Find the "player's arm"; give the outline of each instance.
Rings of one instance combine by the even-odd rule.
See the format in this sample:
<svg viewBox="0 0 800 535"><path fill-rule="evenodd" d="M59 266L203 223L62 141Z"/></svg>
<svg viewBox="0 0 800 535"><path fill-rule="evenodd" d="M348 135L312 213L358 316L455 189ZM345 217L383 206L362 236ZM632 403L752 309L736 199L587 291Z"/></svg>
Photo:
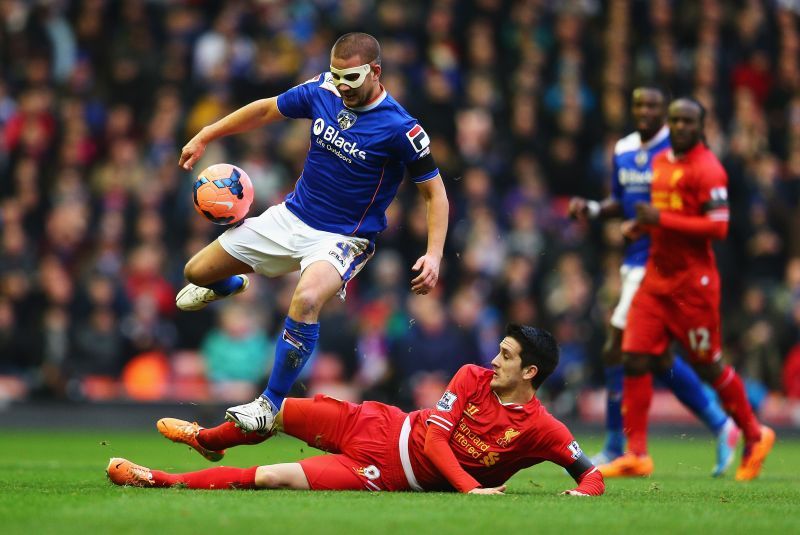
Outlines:
<svg viewBox="0 0 800 535"><path fill-rule="evenodd" d="M480 483L468 473L460 464L450 444L451 437L460 419L468 398L477 386L476 378L473 366L468 365L462 367L449 383L446 391L426 420L425 424L427 428L423 454L429 458L436 468L455 489L463 493L468 493L480 487Z"/></svg>
<svg viewBox="0 0 800 535"><path fill-rule="evenodd" d="M645 225L656 226L698 238L717 239L723 239L727 236L729 221L729 212L727 190L727 178L721 166L706 166L697 170L701 177L697 188L697 193L701 208L702 215L689 215L666 211L662 212L650 205L642 203L636 203L636 220Z"/></svg>
<svg viewBox="0 0 800 535"><path fill-rule="evenodd" d="M598 496L604 493L605 487L602 475L583 451L567 429L561 422L556 422L551 432L544 440L545 458L563 467L574 479L578 483L577 487L562 492L563 495L584 496Z"/></svg>
<svg viewBox="0 0 800 535"><path fill-rule="evenodd" d="M254 129L259 127L285 118L278 108L277 97L272 97L254 101L240 108L210 125L204 127L183 147L178 164L186 170L190 170L204 152L207 144L219 138L230 135Z"/></svg>
<svg viewBox="0 0 800 535"><path fill-rule="evenodd" d="M580 220L593 219L605 219L624 216L620 200L625 191L619 181L619 168L616 154L612 159L611 192L609 197L601 201L591 200L580 197L573 197L570 201L568 209L570 217Z"/></svg>
<svg viewBox="0 0 800 535"><path fill-rule="evenodd" d="M580 197L574 197L570 199L568 210L570 217L580 220L593 219L605 219L623 216L621 203L613 197L609 197L601 201L591 200Z"/></svg>
<svg viewBox="0 0 800 535"><path fill-rule="evenodd" d="M448 199L441 175L437 173L433 178L422 182L418 182L417 186L426 204L427 212L427 224L428 232L426 253L416 261L411 270L419 271L419 275L412 280L412 291L418 294L426 294L435 287L438 280L439 268L443 254L444 244L448 226L449 208Z"/></svg>
<svg viewBox="0 0 800 535"><path fill-rule="evenodd" d="M649 204L641 202L636 204L636 223L647 226L655 226L670 230L694 237L719 240L725 238L728 232L729 216L727 197L723 200L719 201L712 200L703 204L703 214L698 216L681 214L675 212L661 211Z"/></svg>

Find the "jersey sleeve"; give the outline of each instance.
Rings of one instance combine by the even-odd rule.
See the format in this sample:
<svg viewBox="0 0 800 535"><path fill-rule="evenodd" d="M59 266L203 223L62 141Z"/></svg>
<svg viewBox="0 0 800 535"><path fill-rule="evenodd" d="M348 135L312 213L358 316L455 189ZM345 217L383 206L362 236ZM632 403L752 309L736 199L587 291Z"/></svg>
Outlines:
<svg viewBox="0 0 800 535"><path fill-rule="evenodd" d="M285 117L297 119L304 118L308 119L312 118L312 106L313 92L317 90L323 75L319 75L311 79L288 90L277 97L277 103L278 109Z"/></svg>
<svg viewBox="0 0 800 535"><path fill-rule="evenodd" d="M696 180L697 184L696 188L693 192L696 198L700 213L696 215L687 215L674 212L664 211L660 214L659 226L691 236L710 239L724 239L728 232L729 214L727 191L727 176L722 166L715 162L706 162L705 165L699 165L692 170L698 175Z"/></svg>
<svg viewBox="0 0 800 535"><path fill-rule="evenodd" d="M578 484L577 488L571 489L575 493L594 496L603 494L605 489L602 476L565 426L552 416L552 426L549 432L545 434L540 447L544 450L540 456L563 467Z"/></svg>
<svg viewBox="0 0 800 535"><path fill-rule="evenodd" d="M427 181L438 175L439 171L434 162L430 147L430 138L423 128L418 122L413 120L402 123L402 130L396 137L396 149L399 159L406 167L413 182L418 183Z"/></svg>
<svg viewBox="0 0 800 535"><path fill-rule="evenodd" d="M700 175L698 182L699 186L697 192L699 204L702 212L709 218L713 220L728 221L729 217L729 213L727 187L727 176L724 169L721 165L714 165L710 163L696 170Z"/></svg>
<svg viewBox="0 0 800 535"><path fill-rule="evenodd" d="M425 423L427 427L424 449L424 453L453 487L460 492L467 492L480 486L479 482L469 475L459 463L450 445L450 439L470 395L476 391L478 386L477 366L467 365L461 368L451 380L445 392L427 418Z"/></svg>

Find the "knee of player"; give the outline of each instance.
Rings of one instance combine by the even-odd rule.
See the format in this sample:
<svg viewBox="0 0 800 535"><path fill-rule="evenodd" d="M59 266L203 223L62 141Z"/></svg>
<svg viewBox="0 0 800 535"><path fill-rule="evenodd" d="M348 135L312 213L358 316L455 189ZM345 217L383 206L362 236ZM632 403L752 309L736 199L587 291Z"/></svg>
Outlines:
<svg viewBox="0 0 800 535"><path fill-rule="evenodd" d="M191 258L184 267L184 276L188 282L198 285L203 285L209 282L203 278L202 271L202 262L197 260L196 258Z"/></svg>
<svg viewBox="0 0 800 535"><path fill-rule="evenodd" d="M255 481L255 485L259 488L274 489L284 486L279 475L274 471L270 465L263 465L256 468Z"/></svg>
<svg viewBox="0 0 800 535"><path fill-rule="evenodd" d="M316 314L321 308L323 304L320 292L315 288L298 288L295 293L292 300L291 308L303 317Z"/></svg>

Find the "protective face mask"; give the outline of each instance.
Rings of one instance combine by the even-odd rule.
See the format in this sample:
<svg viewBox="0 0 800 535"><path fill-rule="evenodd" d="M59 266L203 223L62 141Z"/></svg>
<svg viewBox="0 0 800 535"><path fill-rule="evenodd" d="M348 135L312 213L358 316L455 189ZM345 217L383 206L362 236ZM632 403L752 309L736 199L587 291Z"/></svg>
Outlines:
<svg viewBox="0 0 800 535"><path fill-rule="evenodd" d="M365 64L360 66L344 69L336 69L331 64L330 69L334 85L343 84L353 89L359 88L364 82L371 69L370 64Z"/></svg>

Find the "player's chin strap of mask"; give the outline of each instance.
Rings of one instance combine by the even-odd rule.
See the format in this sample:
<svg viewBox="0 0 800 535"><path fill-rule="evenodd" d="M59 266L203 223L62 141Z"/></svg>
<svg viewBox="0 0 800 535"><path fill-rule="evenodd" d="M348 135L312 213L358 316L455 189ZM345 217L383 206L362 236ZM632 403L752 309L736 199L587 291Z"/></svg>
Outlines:
<svg viewBox="0 0 800 535"><path fill-rule="evenodd" d="M359 88L364 82L371 69L370 64L365 64L360 66L344 69L337 69L331 65L330 69L334 85L344 84L353 89Z"/></svg>

